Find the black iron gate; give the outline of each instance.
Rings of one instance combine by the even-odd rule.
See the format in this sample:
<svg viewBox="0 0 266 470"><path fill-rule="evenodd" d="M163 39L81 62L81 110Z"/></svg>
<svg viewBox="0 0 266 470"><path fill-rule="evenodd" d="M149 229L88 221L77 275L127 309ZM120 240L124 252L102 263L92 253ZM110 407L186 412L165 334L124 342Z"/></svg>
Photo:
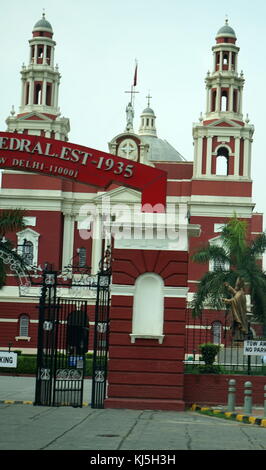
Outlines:
<svg viewBox="0 0 266 470"><path fill-rule="evenodd" d="M35 398L35 405L54 406L71 406L82 407L83 401L83 386L89 335L89 322L86 300L64 298L57 296L58 284L58 271L44 271L39 309L38 347ZM111 275L109 268L100 270L97 276L86 276L88 284L79 282L76 286L82 289L88 287L96 290L95 321L93 357L92 388L91 407L96 408L103 408L106 393L108 348L109 316L110 284ZM75 282L71 281L71 288L75 287ZM63 286L67 287L64 282Z"/></svg>
<svg viewBox="0 0 266 470"><path fill-rule="evenodd" d="M109 314L110 292L110 272L103 270L98 274L97 281L97 295L95 313L94 349L93 364L92 400L91 405L94 408L104 408L104 401L106 394L108 360L109 338Z"/></svg>

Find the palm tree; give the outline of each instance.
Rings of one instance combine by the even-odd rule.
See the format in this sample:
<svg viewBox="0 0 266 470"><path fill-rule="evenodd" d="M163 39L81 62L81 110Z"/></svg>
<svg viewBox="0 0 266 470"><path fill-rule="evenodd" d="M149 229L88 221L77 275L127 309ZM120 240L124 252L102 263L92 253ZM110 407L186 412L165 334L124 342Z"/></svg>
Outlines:
<svg viewBox="0 0 266 470"><path fill-rule="evenodd" d="M199 263L205 263L213 261L217 269L205 273L201 280L197 291L192 302L192 313L194 317L200 316L206 302L211 309L224 310L225 306L223 298L228 298L227 282L233 288L238 278L242 279L249 288L249 292L253 309L253 315L255 319L263 323L265 332L266 332L266 275L258 262L258 257L262 255L266 249L266 234L262 233L253 241L248 240L247 222L241 221L234 216L224 227L221 233L221 246L208 245L200 248L192 256L193 261Z"/></svg>
<svg viewBox="0 0 266 470"><path fill-rule="evenodd" d="M10 210L12 209L8 209L6 210L0 210L0 289L5 285L6 281L6 276L8 264L4 263L4 259L8 258L13 260L19 262L21 266L25 266L23 260L14 250L13 243L4 237L8 233L23 229L25 226L23 219L25 212L19 209Z"/></svg>

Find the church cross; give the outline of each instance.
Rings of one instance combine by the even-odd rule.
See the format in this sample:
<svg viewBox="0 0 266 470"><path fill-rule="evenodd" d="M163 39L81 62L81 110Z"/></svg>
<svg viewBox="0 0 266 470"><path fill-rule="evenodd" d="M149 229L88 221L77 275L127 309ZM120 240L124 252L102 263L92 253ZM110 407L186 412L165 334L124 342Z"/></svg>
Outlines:
<svg viewBox="0 0 266 470"><path fill-rule="evenodd" d="M148 95L146 97L148 100L148 107L150 107L150 99L153 97L149 95L151 94L149 92Z"/></svg>
<svg viewBox="0 0 266 470"><path fill-rule="evenodd" d="M125 153L127 158L128 158L130 154L133 150L132 144L131 146L129 142L127 142L127 143L123 145L122 149L124 153Z"/></svg>

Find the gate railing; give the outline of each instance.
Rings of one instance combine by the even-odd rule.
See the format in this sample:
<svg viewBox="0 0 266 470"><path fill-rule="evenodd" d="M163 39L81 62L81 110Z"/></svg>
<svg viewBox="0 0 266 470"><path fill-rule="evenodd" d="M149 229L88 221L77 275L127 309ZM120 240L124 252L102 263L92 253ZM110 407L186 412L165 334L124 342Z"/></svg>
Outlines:
<svg viewBox="0 0 266 470"><path fill-rule="evenodd" d="M87 300L64 298L58 296L59 287L67 288L76 292L86 289L96 289L94 345L91 404L93 408L103 408L106 394L108 354L109 312L111 274L110 264L105 256L97 276L86 275L82 280L78 280L73 276L66 277L55 271L44 271L41 287L41 295L39 305L39 318L37 364L35 399L35 405L56 406L62 405L77 406L83 406L83 390L85 366L85 355L88 349L88 331Z"/></svg>
<svg viewBox="0 0 266 470"><path fill-rule="evenodd" d="M260 375L266 375L266 356L258 355L250 356L244 354L244 343L235 343L233 340L230 322L225 315L220 315L220 320L214 319L211 313L197 318L193 318L188 310L186 317L186 333L184 365L185 365L185 372L190 373L203 373L206 369L199 346L201 344L211 343L219 345L220 347L213 364L212 373ZM246 339L251 339L264 341L262 329L262 325L252 322L249 326L249 337Z"/></svg>
<svg viewBox="0 0 266 470"><path fill-rule="evenodd" d="M110 292L110 272L108 271L103 271L98 274L97 289L97 294L95 314L94 348L93 363L92 401L91 406L94 408L104 408L104 401L106 394L107 372L109 341L109 314Z"/></svg>

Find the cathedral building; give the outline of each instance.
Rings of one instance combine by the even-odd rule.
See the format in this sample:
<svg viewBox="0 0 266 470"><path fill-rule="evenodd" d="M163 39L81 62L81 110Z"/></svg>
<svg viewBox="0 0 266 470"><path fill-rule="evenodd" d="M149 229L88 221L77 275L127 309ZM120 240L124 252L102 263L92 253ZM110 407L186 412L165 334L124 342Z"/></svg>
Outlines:
<svg viewBox="0 0 266 470"><path fill-rule="evenodd" d="M138 238L116 238L106 229L104 237L88 237L89 230L102 235L105 224L104 205L109 204L114 233L119 233L119 226L125 230L141 201L139 192L133 189L112 184L106 189L26 171L22 168L2 171L1 208L26 208L25 229L15 234L7 234L29 265L42 268L48 265L58 271L68 265L90 266L92 274L97 274L104 247L112 244L114 261L113 267L110 348L110 406L114 406L122 388L125 395L139 373L143 378L145 371L139 363L142 358L148 370L157 373L153 388L158 390L153 399L160 397L171 400L171 387L180 387L181 366L177 371L175 364L177 360L182 362L191 351L185 348L185 336L188 331L196 335L200 325L186 324L190 301L206 268L212 271L216 267L192 263L190 256L196 248L206 243L219 244L221 227L235 214L247 222L250 239L262 232L262 215L254 211L255 204L252 199L251 159L254 127L242 112L244 77L239 64L239 49L235 32L226 19L225 25L218 30L212 50L212 67L205 78L206 110L192 128L194 147L194 161L188 161L161 136L156 124L156 115L149 100L139 119L138 131L131 100L127 107L125 123L108 144L110 154L167 172L167 205L174 213L173 226L186 226L186 239L181 247L182 240ZM29 62L21 69L21 101L18 114L13 109L6 121L7 132L48 138L67 142L71 140L69 119L61 116L58 99L60 74L55 61L56 44L52 26L44 16L35 24L29 42ZM5 351L12 342L12 349L27 352L36 352L37 339L39 288L31 286L29 295L19 296L16 276L10 272L7 285L0 292L0 348ZM208 340L223 343L221 332L224 324L224 312L206 310L201 322L209 325ZM91 337L89 349L93 349L93 336L95 293L86 293L89 305L89 319L91 326ZM159 347L161 359L168 368L162 373L152 350ZM150 384L145 383L136 393L134 397L146 396L151 399L148 390ZM87 208L94 206L98 216L88 222ZM170 385L164 388L162 384L166 375L171 376ZM118 364L119 354L123 354L124 369ZM129 366L133 375L126 381L125 376ZM121 219L118 208L127 207ZM139 318L139 311L145 311L145 318ZM131 396L125 404L130 406Z"/></svg>

